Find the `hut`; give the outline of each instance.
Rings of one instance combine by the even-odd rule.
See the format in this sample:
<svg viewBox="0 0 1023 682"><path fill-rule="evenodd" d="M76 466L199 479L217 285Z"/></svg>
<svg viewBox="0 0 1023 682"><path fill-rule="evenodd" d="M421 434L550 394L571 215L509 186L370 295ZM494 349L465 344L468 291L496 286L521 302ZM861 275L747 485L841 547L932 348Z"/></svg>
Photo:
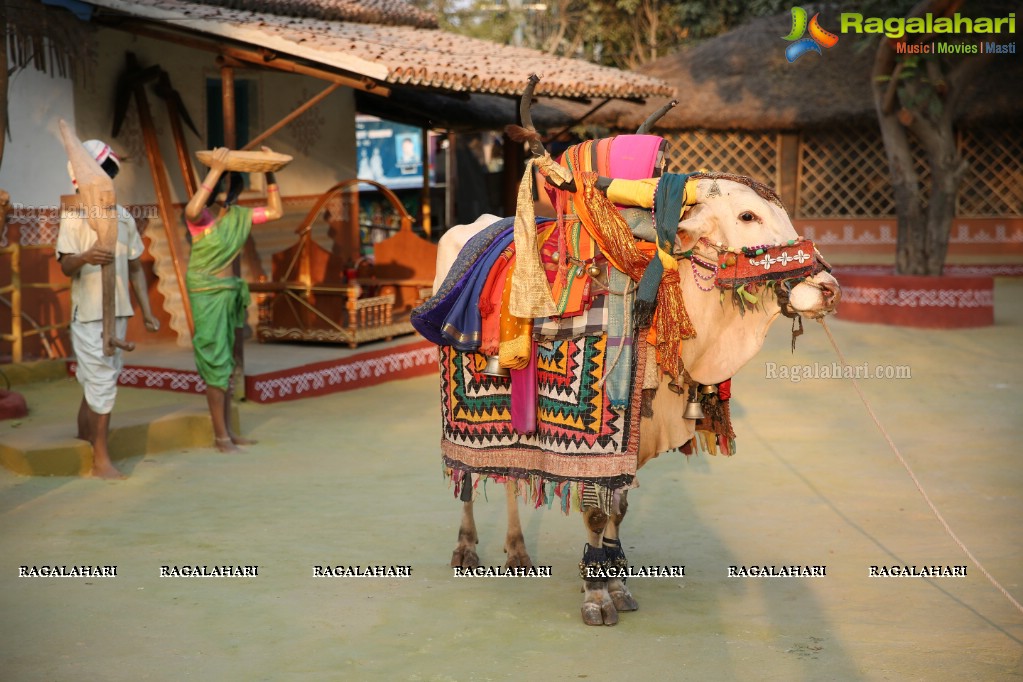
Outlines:
<svg viewBox="0 0 1023 682"><path fill-rule="evenodd" d="M264 143L296 159L280 174L286 217L261 232L243 258L242 275L255 283L268 276L272 256L294 240L294 230L325 191L360 174L360 115L370 114L411 127L406 138L393 134L388 150L393 161L396 141L410 138L422 142L401 191L418 228L436 235L458 219L452 198L455 134L501 127L515 121L518 97L530 72L546 74L537 92L556 98L640 98L669 95L671 87L650 77L439 31L435 17L402 0L192 0L103 0L51 3L38 0L1 0L10 62L14 67L55 59L61 68L73 63L81 78L71 79L58 68L52 77L27 67L15 74L7 88L12 136L3 154L0 186L10 194L11 210L0 226L0 359L66 354L67 282L52 257L61 195L71 193L63 148L55 132L60 117L72 123L81 139L106 138L126 161L117 180L117 199L135 215L147 242L153 304L164 323L160 333L188 345L187 304L181 295L182 267L189 253L179 216L203 169L194 167L193 152L222 145L234 148ZM341 241L332 225L317 224L316 237L326 249L364 247ZM350 216L363 197L335 213ZM258 201L258 186L241 199ZM502 166L519 169L512 155ZM141 332L137 318L128 334ZM65 56L69 44L81 49Z"/></svg>
<svg viewBox="0 0 1023 682"><path fill-rule="evenodd" d="M756 19L734 30L638 68L638 73L663 79L676 87L679 104L660 120L655 131L669 139L670 169L679 172L707 168L745 174L776 186L798 230L834 251L892 253L895 245L894 196L871 91L871 75L877 38L842 34L834 47L787 62L785 51L792 18L787 14ZM1023 94L1017 84L1023 80L1023 63L1013 55L990 55L981 76L972 82L956 113L958 145L968 166L960 187L950 246L951 253L1023 253L1023 138ZM659 103L641 105L613 103L584 118L583 123L624 131L634 130ZM557 107L580 118L584 106L556 103ZM920 170L926 169L920 149L916 156ZM821 22L828 28L828 17L822 14Z"/></svg>

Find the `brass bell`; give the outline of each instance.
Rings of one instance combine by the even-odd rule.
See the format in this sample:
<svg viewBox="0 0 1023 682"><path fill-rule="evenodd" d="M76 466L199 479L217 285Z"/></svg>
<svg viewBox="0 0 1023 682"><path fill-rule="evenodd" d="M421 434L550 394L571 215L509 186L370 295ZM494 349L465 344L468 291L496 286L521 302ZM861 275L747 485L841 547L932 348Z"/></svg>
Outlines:
<svg viewBox="0 0 1023 682"><path fill-rule="evenodd" d="M594 264L590 264L587 269L587 274L594 278L599 277L602 273L602 269L598 266Z"/></svg>
<svg viewBox="0 0 1023 682"><path fill-rule="evenodd" d="M700 389L700 393L704 395L713 395L718 393L718 389L716 385L702 385Z"/></svg>
<svg viewBox="0 0 1023 682"><path fill-rule="evenodd" d="M485 368L483 369L482 374L494 377L506 378L510 376L510 373L508 369L500 366L499 357L492 355L493 356L488 356Z"/></svg>
<svg viewBox="0 0 1023 682"><path fill-rule="evenodd" d="M702 419L706 416L703 411L702 406L697 396L697 391L695 387L690 389L689 396L689 400L683 414L683 418L694 420Z"/></svg>

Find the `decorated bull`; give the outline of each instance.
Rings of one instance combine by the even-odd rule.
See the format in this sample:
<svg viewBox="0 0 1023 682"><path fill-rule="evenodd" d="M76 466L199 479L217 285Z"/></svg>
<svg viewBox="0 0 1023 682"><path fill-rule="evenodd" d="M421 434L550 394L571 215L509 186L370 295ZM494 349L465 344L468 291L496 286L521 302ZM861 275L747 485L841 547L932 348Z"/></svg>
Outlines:
<svg viewBox="0 0 1023 682"><path fill-rule="evenodd" d="M556 163L544 149L530 121L529 108L537 78L532 75L521 101L522 128L509 126L510 136L528 143L534 156L527 164L514 220L486 216L472 225L453 229L441 239L436 294L412 313L416 330L440 346L444 468L464 509L451 566L475 569L479 564L473 502L488 479L508 489L507 567L531 567L518 516L517 496L524 496L530 504L581 510L588 535L579 569L584 583L583 622L593 625L615 625L619 612L639 608L624 581L629 569L619 535L637 470L657 455L672 450L728 455L735 450L729 414L730 378L758 352L772 323L783 314L793 318L793 333L800 315L816 318L833 311L841 295L838 284L811 242L798 237L778 197L769 187L748 178L724 173L663 174L663 139L644 133L576 144ZM534 219L532 207L533 165L545 179L558 218Z"/></svg>

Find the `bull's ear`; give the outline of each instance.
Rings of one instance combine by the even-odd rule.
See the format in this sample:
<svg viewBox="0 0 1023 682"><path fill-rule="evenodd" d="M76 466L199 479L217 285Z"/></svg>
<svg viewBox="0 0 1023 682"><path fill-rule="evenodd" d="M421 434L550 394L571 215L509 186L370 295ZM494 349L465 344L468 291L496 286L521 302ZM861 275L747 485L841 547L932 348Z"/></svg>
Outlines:
<svg viewBox="0 0 1023 682"><path fill-rule="evenodd" d="M676 249L680 251L688 251L695 246L700 237L704 236L710 232L711 224L711 213L704 204L696 204L685 211L679 223L676 239Z"/></svg>

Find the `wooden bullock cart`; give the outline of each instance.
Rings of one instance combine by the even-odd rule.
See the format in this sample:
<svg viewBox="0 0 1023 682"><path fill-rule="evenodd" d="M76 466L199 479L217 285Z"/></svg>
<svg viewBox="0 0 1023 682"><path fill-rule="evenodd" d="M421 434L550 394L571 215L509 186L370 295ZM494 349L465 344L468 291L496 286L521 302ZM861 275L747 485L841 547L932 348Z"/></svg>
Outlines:
<svg viewBox="0 0 1023 682"><path fill-rule="evenodd" d="M347 344L352 349L359 344L415 332L409 321L409 312L431 294L437 253L436 245L412 232L412 219L394 193L379 183L370 180L352 179L338 183L320 197L296 230L298 237L296 243L272 256L272 281L249 283L259 306L257 336L260 341L298 341ZM378 189L392 206L400 221L397 233L373 245L373 259L361 258L357 205L345 201L345 195L357 192L358 184L368 184ZM324 213L341 219L328 221L343 234L335 235L333 251L327 251L312 238L313 223Z"/></svg>

